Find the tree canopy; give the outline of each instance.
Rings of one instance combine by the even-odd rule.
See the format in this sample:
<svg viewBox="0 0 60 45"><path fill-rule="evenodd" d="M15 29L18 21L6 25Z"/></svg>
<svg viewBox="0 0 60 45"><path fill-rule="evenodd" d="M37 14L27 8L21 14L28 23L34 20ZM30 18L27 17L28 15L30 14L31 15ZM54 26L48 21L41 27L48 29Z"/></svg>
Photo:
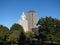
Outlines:
<svg viewBox="0 0 60 45"><path fill-rule="evenodd" d="M38 23L36 24L41 26L39 28L39 33L41 33L45 35L48 41L49 39L50 41L50 37L53 41L60 41L60 35L59 37L60 33L60 20L59 20L55 18L49 17L47 17L39 19Z"/></svg>
<svg viewBox="0 0 60 45"><path fill-rule="evenodd" d="M24 32L24 31L21 25L14 23L16 24L14 24L11 26L9 35L7 40L9 41L18 42L18 41L20 37L20 33L23 32Z"/></svg>
<svg viewBox="0 0 60 45"><path fill-rule="evenodd" d="M9 29L5 26L1 25L0 26L0 41L4 41L4 39L7 35L8 36Z"/></svg>

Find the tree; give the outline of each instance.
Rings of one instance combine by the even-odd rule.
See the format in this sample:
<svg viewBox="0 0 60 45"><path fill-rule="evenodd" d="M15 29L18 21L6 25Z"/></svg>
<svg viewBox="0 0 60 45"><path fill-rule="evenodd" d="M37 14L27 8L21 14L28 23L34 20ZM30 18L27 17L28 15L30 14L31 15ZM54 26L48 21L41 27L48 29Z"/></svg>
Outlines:
<svg viewBox="0 0 60 45"><path fill-rule="evenodd" d="M32 37L32 32L25 32L26 38L27 38L31 39Z"/></svg>
<svg viewBox="0 0 60 45"><path fill-rule="evenodd" d="M6 26L0 25L0 42L2 42L6 41L8 34L9 30Z"/></svg>
<svg viewBox="0 0 60 45"><path fill-rule="evenodd" d="M11 28L10 27L10 32L7 40L10 42L10 41L13 42L18 43L19 37L21 32L25 32L24 31L21 25L17 24L13 24Z"/></svg>
<svg viewBox="0 0 60 45"><path fill-rule="evenodd" d="M21 31L19 32L24 31L22 26L18 24L15 23L15 25L14 23L10 29L10 31L14 32L12 31L17 30Z"/></svg>
<svg viewBox="0 0 60 45"><path fill-rule="evenodd" d="M16 30L14 32L10 34L8 38L8 42L13 41L11 42L16 42L17 43L19 39L20 32Z"/></svg>
<svg viewBox="0 0 60 45"><path fill-rule="evenodd" d="M26 42L26 37L25 35L24 32L22 32L20 33L20 37L19 37L19 43L22 43L23 44L24 42ZM19 44L20 45L20 44Z"/></svg>
<svg viewBox="0 0 60 45"><path fill-rule="evenodd" d="M60 35L59 37L60 33L60 20L59 20L55 18L50 17L47 17L43 18L39 19L39 20L37 24L38 25L40 25L39 29L39 33L43 32L44 35L45 33L46 39L46 40L50 40L49 39L51 35L51 39L54 41L57 41L59 39L60 41ZM57 39L54 39L55 38Z"/></svg>

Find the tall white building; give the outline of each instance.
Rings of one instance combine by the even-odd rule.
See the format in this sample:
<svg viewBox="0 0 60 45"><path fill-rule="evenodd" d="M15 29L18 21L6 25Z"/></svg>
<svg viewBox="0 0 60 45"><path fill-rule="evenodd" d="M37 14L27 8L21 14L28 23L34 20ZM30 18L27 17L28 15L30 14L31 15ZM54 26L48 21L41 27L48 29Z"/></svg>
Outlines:
<svg viewBox="0 0 60 45"><path fill-rule="evenodd" d="M23 12L21 17L18 23L18 24L22 26L25 32L29 31L28 30L28 22L24 13L25 12Z"/></svg>

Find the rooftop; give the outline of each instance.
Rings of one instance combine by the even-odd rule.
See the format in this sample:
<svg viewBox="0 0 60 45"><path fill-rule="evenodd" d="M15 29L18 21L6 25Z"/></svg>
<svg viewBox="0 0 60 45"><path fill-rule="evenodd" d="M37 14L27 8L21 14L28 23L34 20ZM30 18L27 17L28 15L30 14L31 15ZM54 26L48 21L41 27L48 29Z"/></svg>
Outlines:
<svg viewBox="0 0 60 45"><path fill-rule="evenodd" d="M37 12L32 10L30 11L28 11L28 13L31 12Z"/></svg>

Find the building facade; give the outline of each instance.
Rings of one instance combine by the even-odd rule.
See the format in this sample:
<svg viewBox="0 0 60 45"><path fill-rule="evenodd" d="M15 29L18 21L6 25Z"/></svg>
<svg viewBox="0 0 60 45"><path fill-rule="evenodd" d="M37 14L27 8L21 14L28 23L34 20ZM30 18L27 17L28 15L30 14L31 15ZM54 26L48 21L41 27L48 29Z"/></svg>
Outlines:
<svg viewBox="0 0 60 45"><path fill-rule="evenodd" d="M28 25L28 30L33 30L31 29L36 27L36 12L34 11L30 11L27 13L27 17Z"/></svg>
<svg viewBox="0 0 60 45"><path fill-rule="evenodd" d="M22 26L25 32L29 31L28 30L28 22L24 13L25 12L23 12L19 21L18 24Z"/></svg>

